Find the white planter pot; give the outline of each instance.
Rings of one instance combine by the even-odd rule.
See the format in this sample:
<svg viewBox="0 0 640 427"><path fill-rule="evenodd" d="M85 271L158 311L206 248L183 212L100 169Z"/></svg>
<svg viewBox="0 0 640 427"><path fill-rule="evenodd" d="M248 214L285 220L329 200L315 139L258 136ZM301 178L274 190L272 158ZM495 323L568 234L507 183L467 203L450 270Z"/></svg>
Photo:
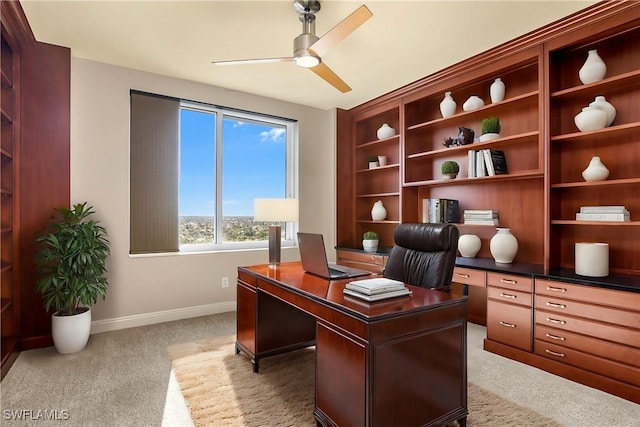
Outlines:
<svg viewBox="0 0 640 427"><path fill-rule="evenodd" d="M376 252L377 250L379 240L363 240L362 242L364 251L367 252Z"/></svg>
<svg viewBox="0 0 640 427"><path fill-rule="evenodd" d="M91 310L87 307L80 307L87 309L83 313L70 316L61 316L56 313L52 314L52 337L57 351L62 354L69 354L78 352L84 349L89 339L91 324Z"/></svg>
<svg viewBox="0 0 640 427"><path fill-rule="evenodd" d="M493 140L500 138L500 134L496 133L484 133L486 134L482 134L479 138L479 141L482 142Z"/></svg>
<svg viewBox="0 0 640 427"><path fill-rule="evenodd" d="M604 277L609 275L609 245L606 243L593 243L581 242L575 244L575 274L590 277Z"/></svg>

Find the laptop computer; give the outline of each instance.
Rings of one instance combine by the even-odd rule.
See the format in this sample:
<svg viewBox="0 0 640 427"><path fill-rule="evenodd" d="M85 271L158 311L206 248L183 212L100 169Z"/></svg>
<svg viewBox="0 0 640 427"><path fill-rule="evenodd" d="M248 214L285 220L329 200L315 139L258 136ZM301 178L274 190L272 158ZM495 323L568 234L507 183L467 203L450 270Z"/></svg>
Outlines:
<svg viewBox="0 0 640 427"><path fill-rule="evenodd" d="M370 271L353 268L328 262L327 258L322 234L297 232L301 260L304 271L313 274L329 279L340 279L363 276L372 274Z"/></svg>

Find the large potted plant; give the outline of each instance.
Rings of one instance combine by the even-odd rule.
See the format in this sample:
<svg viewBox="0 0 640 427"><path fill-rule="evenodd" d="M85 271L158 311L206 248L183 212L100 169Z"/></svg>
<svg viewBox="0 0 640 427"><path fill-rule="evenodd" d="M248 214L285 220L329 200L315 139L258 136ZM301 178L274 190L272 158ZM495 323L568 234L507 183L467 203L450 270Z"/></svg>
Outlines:
<svg viewBox="0 0 640 427"><path fill-rule="evenodd" d="M108 283L106 277L106 261L110 253L106 229L88 217L94 213L93 207L84 203L74 205L72 209L57 209L57 218L49 227L46 233L37 239L39 247L36 257L37 266L41 276L35 288L43 297L45 310L55 309L52 318L52 335L55 347L62 354L74 353L82 350L86 345L90 334L91 318L90 305L95 304L99 296L105 299Z"/></svg>

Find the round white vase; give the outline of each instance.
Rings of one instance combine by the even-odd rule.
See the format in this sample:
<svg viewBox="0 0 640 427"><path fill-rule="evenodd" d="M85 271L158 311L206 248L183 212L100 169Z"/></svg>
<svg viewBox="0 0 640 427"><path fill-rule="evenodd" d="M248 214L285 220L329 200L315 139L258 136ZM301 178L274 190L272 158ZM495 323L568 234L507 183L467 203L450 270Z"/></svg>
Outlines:
<svg viewBox="0 0 640 427"><path fill-rule="evenodd" d="M616 114L616 110L614 106L606 100L605 96L596 96L594 101L589 104L590 107L594 107L603 110L607 116L606 127L610 126L615 118Z"/></svg>
<svg viewBox="0 0 640 427"><path fill-rule="evenodd" d="M367 252L376 252L378 246L379 240L363 240L362 242L364 251Z"/></svg>
<svg viewBox="0 0 640 427"><path fill-rule="evenodd" d="M395 129L391 127L386 123L384 123L377 131L377 135L378 139L382 139L391 137L395 135Z"/></svg>
<svg viewBox="0 0 640 427"><path fill-rule="evenodd" d="M604 110L594 107L589 106L582 108L581 112L577 114L574 118L574 122L579 130L583 132L596 130L605 128L607 120L607 115Z"/></svg>
<svg viewBox="0 0 640 427"><path fill-rule="evenodd" d="M601 80L605 77L607 69L606 65L598 54L596 49L588 51L587 59L579 71L579 77L582 83L585 84L596 82Z"/></svg>
<svg viewBox="0 0 640 427"><path fill-rule="evenodd" d="M91 310L87 307L80 307L87 310L81 313L69 316L63 316L56 313L52 314L52 336L55 348L61 354L69 354L78 352L84 349L89 339L91 324Z"/></svg>
<svg viewBox="0 0 640 427"><path fill-rule="evenodd" d="M504 82L502 82L501 78L496 78L490 87L490 96L492 103L500 102L500 101L504 100L505 92L505 86Z"/></svg>
<svg viewBox="0 0 640 427"><path fill-rule="evenodd" d="M473 258L477 255L481 247L481 242L480 238L476 235L470 234L464 234L460 236L458 242L458 250L462 257Z"/></svg>
<svg viewBox="0 0 640 427"><path fill-rule="evenodd" d="M588 182L605 180L609 176L609 171L606 167L601 161L600 157L594 156L591 160L588 166L582 173L583 178Z"/></svg>
<svg viewBox="0 0 640 427"><path fill-rule="evenodd" d="M376 201L373 206L371 213L372 220L377 221L381 221L385 219L387 214L387 212L384 206L382 201Z"/></svg>
<svg viewBox="0 0 640 427"><path fill-rule="evenodd" d="M463 110L466 111L471 111L484 106L485 105L483 100L480 97L473 95L467 99L463 105Z"/></svg>
<svg viewBox="0 0 640 427"><path fill-rule="evenodd" d="M511 232L509 228L497 228L497 232L490 241L490 252L497 263L511 263L518 251L518 242L515 236Z"/></svg>
<svg viewBox="0 0 640 427"><path fill-rule="evenodd" d="M454 115L456 111L457 105L451 95L451 92L445 92L445 98L441 101L440 105L440 109L442 117L445 118Z"/></svg>

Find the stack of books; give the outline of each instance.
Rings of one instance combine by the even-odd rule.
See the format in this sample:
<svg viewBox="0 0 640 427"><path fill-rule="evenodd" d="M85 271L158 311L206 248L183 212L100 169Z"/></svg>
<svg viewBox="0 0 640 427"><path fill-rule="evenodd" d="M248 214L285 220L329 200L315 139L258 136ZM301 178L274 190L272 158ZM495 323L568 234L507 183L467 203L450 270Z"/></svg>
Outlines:
<svg viewBox="0 0 640 427"><path fill-rule="evenodd" d="M477 225L489 225L498 226L498 210L478 210L466 209L463 214L464 218L464 224Z"/></svg>
<svg viewBox="0 0 640 427"><path fill-rule="evenodd" d="M431 198L422 200L422 223L460 223L460 213L458 200L446 199L439 199Z"/></svg>
<svg viewBox="0 0 640 427"><path fill-rule="evenodd" d="M576 214L576 220L581 221L600 221L623 222L630 222L630 212L623 206L584 206L580 208L580 212Z"/></svg>
<svg viewBox="0 0 640 427"><path fill-rule="evenodd" d="M499 175L508 173L508 171L505 154L502 150L484 149L479 150L468 150L468 177L473 178Z"/></svg>
<svg viewBox="0 0 640 427"><path fill-rule="evenodd" d="M370 279L358 280L347 283L344 290L344 294L368 301L375 301L402 296L410 295L413 292L407 288L403 282L385 278L374 278Z"/></svg>

